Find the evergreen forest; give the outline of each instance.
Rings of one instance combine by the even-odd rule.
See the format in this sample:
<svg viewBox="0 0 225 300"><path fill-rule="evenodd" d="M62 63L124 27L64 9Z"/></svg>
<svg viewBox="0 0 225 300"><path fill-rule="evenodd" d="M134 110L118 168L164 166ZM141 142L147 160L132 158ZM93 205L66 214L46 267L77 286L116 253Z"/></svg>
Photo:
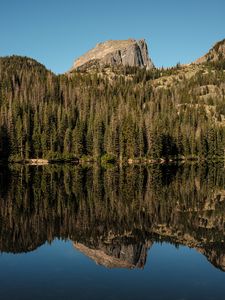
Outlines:
<svg viewBox="0 0 225 300"><path fill-rule="evenodd" d="M18 161L33 158L39 158L57 160L76 159L116 161L139 160L162 160L178 159L217 160L224 159L225 139L225 65L224 61L185 66L178 65L174 68L146 70L132 67L107 67L93 71L77 71L60 75L56 75L31 58L16 56L0 58L0 160Z"/></svg>

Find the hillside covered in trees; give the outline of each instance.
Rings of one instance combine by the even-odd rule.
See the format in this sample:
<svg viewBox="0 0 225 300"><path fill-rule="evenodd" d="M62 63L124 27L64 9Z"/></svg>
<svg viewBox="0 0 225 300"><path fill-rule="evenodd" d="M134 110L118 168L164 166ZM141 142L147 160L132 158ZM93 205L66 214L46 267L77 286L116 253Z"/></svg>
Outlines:
<svg viewBox="0 0 225 300"><path fill-rule="evenodd" d="M14 161L32 158L61 159L83 158L97 160L103 157L107 160L124 161L131 159L147 160L158 159L187 159L216 160L224 158L225 140L225 60L221 56L219 61L208 61L201 64L193 64L185 66L178 65L170 69L155 69L147 71L136 67L107 67L81 71L76 71L62 75L56 75L34 60L26 57L13 56L0 58L0 159L6 159Z"/></svg>

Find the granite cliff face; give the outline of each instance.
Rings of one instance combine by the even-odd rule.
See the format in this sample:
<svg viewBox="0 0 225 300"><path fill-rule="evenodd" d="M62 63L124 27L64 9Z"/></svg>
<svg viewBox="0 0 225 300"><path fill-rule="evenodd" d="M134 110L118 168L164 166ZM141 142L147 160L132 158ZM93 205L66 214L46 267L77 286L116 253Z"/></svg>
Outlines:
<svg viewBox="0 0 225 300"><path fill-rule="evenodd" d="M90 67L95 66L104 66L108 65L113 66L120 65L124 66L139 67L149 69L153 68L154 66L150 58L149 59L148 48L145 39L138 40L132 39L126 40L112 40L97 44L96 47L86 53L75 61L73 66L70 71L77 70L83 70Z"/></svg>
<svg viewBox="0 0 225 300"><path fill-rule="evenodd" d="M98 264L108 268L122 268L133 269L138 268L143 269L146 262L148 249L152 246L152 241L147 241L144 243L140 241L133 240L127 241L123 236L114 239L110 239L104 242L100 240L97 244L93 245L88 244L88 245L77 242L73 242L74 248L78 250L93 260Z"/></svg>
<svg viewBox="0 0 225 300"><path fill-rule="evenodd" d="M216 62L225 59L225 39L223 40L218 42L210 49L208 53L203 56L195 61L195 63L199 64L209 62Z"/></svg>
<svg viewBox="0 0 225 300"><path fill-rule="evenodd" d="M108 244L109 241L98 241L95 246L81 243L77 242L73 242L74 248L82 253L91 259L97 264L111 269L114 268L139 269L144 269L147 260L148 252L151 248L155 242L154 239L147 239L143 242L137 240L136 243L124 244L121 236L121 243L116 244L112 241ZM220 250L219 248L222 248L223 244L219 245L199 245L199 241L187 236L182 237L177 239L172 236L170 228L167 227L168 235L159 235L160 242L167 242L171 237L171 241L194 249L205 256L210 263L217 268L224 272L225 272L225 257L224 250Z"/></svg>

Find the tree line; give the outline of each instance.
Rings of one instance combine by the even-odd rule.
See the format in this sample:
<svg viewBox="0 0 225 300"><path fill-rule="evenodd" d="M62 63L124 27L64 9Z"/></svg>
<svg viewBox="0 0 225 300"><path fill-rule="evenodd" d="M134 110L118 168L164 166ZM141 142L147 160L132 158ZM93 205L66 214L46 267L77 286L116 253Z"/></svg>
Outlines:
<svg viewBox="0 0 225 300"><path fill-rule="evenodd" d="M148 159L192 158L207 159L218 159L224 157L225 140L224 117L225 119L224 85L225 77L224 70L212 64L205 66L207 72L199 71L191 79L187 79L182 75L176 77L170 85L156 86L156 79L163 79L178 73L180 66L165 70L161 69L149 71L143 69L126 67L122 69L113 70L113 76L104 75L105 70L98 72L77 72L57 76L36 61L25 57L12 56L0 59L0 159L21 160L29 158L64 159L78 158L98 160L103 157L107 160ZM216 86L216 93L209 90L211 86Z"/></svg>

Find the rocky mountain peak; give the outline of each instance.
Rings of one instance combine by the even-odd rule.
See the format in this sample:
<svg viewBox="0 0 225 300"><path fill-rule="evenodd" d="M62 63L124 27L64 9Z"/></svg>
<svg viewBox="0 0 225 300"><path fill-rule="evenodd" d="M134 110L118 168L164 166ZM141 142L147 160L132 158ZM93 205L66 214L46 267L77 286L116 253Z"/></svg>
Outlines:
<svg viewBox="0 0 225 300"><path fill-rule="evenodd" d="M146 262L148 250L149 250L153 243L149 241L145 243L140 242L138 243L124 243L123 238L124 237L120 237L120 240L115 242L115 240L108 241L106 243L99 241L94 245L96 246L91 245L87 245L82 243L76 242L73 243L74 248L87 256L93 260L98 264L104 266L108 268L126 268L128 269L139 268L143 269Z"/></svg>
<svg viewBox="0 0 225 300"><path fill-rule="evenodd" d="M199 64L207 62L216 62L225 59L225 39L218 42L210 49L208 53L201 57L202 58L197 59L195 63Z"/></svg>
<svg viewBox="0 0 225 300"><path fill-rule="evenodd" d="M114 66L118 65L135 67L139 67L149 69L153 68L154 66L150 58L149 57L147 44L144 39L137 40L133 39L129 39L127 40L110 40L102 43L98 43L95 48L92 49L82 56L75 60L74 64L70 71L77 70L82 70L96 65L101 66L108 66L106 65Z"/></svg>

